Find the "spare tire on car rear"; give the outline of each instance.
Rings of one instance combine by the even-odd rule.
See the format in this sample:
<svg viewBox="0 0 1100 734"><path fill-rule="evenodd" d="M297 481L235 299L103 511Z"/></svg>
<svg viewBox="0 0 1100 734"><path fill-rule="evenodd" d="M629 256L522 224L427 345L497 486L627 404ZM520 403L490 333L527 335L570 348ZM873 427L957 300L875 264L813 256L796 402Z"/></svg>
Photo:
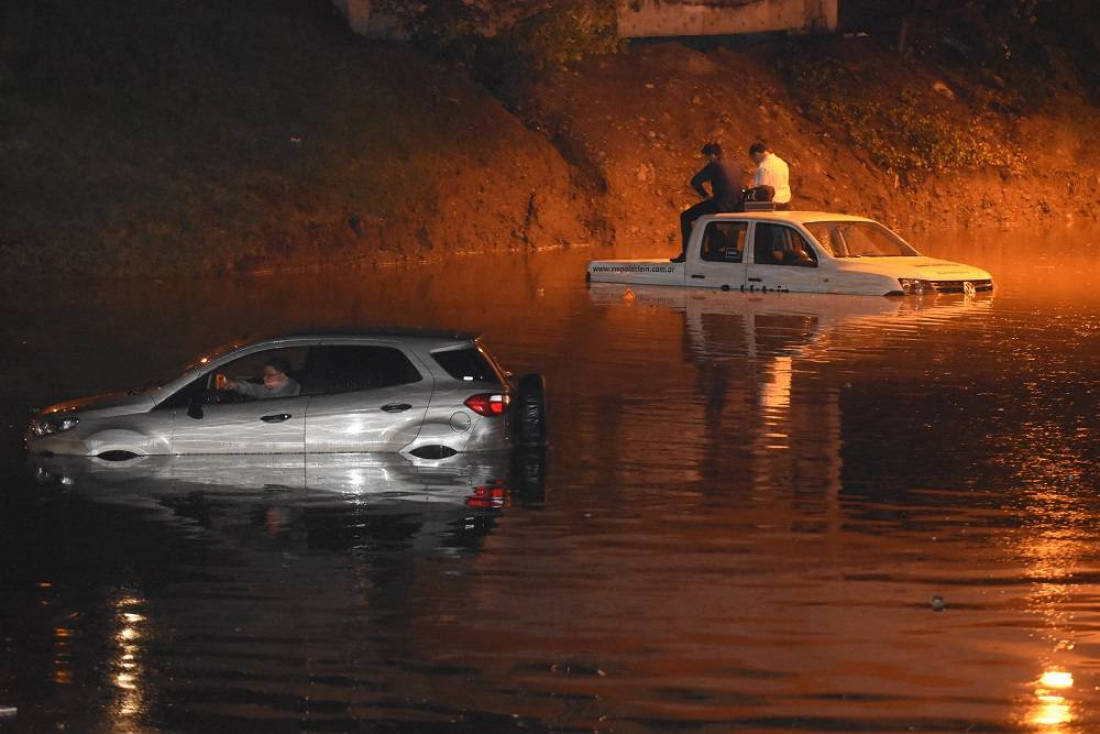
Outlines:
<svg viewBox="0 0 1100 734"><path fill-rule="evenodd" d="M545 447L547 440L547 421L545 395L545 380L541 374L533 373L521 376L517 381L515 399L512 406L517 441L520 446L527 448Z"/></svg>

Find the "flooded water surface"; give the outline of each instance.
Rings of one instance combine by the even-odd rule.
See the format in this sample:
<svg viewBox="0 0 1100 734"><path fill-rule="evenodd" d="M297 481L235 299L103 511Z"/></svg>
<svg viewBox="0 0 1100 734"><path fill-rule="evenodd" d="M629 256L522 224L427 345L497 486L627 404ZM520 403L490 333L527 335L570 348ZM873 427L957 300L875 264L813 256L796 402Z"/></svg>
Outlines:
<svg viewBox="0 0 1100 734"><path fill-rule="evenodd" d="M1069 228L1053 234L992 231L922 238L925 252L988 268L1000 284L994 296L899 299L731 293L584 285L584 262L602 251L556 252L360 273L206 281L5 283L0 398L4 463L0 496L0 712L0 732L313 732L606 732L847 731L1100 732L1100 233ZM18 449L27 409L63 399L150 382L221 342L249 333L364 323L476 329L509 369L547 375L552 443L544 457L469 456L420 466L395 456L158 458L123 466L77 462L36 475Z"/></svg>

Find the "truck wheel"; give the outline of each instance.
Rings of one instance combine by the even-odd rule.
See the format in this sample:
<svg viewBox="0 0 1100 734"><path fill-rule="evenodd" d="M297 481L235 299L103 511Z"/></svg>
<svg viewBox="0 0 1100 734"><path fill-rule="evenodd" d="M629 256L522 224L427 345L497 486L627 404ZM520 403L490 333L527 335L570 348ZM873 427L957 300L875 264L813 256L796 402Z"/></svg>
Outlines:
<svg viewBox="0 0 1100 734"><path fill-rule="evenodd" d="M513 408L517 423L517 436L519 445L526 448L545 447L547 440L547 424L545 396L545 381L541 374L528 374L521 377L518 381L516 401Z"/></svg>

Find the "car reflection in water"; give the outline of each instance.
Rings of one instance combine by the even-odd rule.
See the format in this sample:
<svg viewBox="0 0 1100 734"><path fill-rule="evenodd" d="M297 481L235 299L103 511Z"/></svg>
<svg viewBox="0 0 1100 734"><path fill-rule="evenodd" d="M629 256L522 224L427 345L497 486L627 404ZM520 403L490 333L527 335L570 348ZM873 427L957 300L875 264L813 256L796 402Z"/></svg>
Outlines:
<svg viewBox="0 0 1100 734"><path fill-rule="evenodd" d="M106 647L112 697L102 699L112 732L145 731L149 720L174 730L196 730L195 720L250 721L261 701L270 708L264 719L276 731L299 725L299 709L286 709L284 689L300 685L304 669L327 683L310 687L301 707L329 717L335 731L357 728L354 718L326 696L350 696L369 709L388 697L388 681L398 688L418 670L392 672L389 661L418 660L416 625L419 593L431 593L441 572L451 587L467 583L469 568L482 556L485 540L508 508L539 506L545 501L543 454L487 452L431 461L406 459L396 454L153 456L115 462L89 457L31 457L31 467L41 484L101 508L112 518L95 548L114 566L135 568L110 603L118 625ZM92 666L81 659L74 664L85 671Z"/></svg>
<svg viewBox="0 0 1100 734"><path fill-rule="evenodd" d="M31 457L31 467L40 483L61 485L92 501L142 507L173 519L190 519L206 529L259 533L286 543L343 551L378 543L410 548L475 548L480 537L491 531L499 514L514 502L537 504L544 500L542 453L498 453L462 454L442 460L414 460L395 454L338 454L145 456L116 462L94 457Z"/></svg>

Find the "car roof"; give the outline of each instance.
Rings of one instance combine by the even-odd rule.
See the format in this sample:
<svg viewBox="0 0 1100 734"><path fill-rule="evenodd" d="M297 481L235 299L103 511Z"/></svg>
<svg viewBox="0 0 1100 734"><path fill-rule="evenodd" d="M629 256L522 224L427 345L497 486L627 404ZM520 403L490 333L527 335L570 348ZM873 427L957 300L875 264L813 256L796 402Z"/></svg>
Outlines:
<svg viewBox="0 0 1100 734"><path fill-rule="evenodd" d="M389 337L418 338L436 340L467 341L477 339L479 335L473 332L454 330L423 328L371 326L357 326L353 327L310 327L275 336L268 338L315 338L338 337L362 337L366 338Z"/></svg>
<svg viewBox="0 0 1100 734"><path fill-rule="evenodd" d="M864 217L852 215L818 211L749 211L745 212L719 213L712 216L716 219L728 219L762 221L771 221L803 224L822 221L849 221L868 222L875 221Z"/></svg>
<svg viewBox="0 0 1100 734"><path fill-rule="evenodd" d="M480 334L456 330L374 326L349 326L347 327L307 327L287 332L254 334L234 340L227 346L234 350L258 345L291 342L306 342L329 339L349 340L364 339L392 339L417 342L423 347L431 348L446 347L478 341Z"/></svg>

